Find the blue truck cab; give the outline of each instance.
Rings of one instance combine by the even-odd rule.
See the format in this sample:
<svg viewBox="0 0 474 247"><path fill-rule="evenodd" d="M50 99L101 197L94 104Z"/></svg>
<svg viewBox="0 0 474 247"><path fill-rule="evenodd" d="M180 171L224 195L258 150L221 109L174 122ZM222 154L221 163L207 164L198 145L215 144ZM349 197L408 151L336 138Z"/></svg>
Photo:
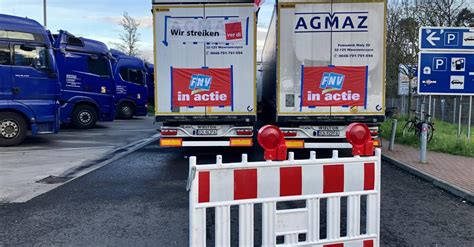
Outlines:
<svg viewBox="0 0 474 247"><path fill-rule="evenodd" d="M58 101L60 91L56 64L47 31L37 22L30 19L0 14L0 146L11 146L21 144L30 130L32 135L58 133L59 129L59 108Z"/></svg>
<svg viewBox="0 0 474 247"><path fill-rule="evenodd" d="M116 108L116 116L121 119L130 119L136 116L147 116L147 104L148 94L146 80L146 69L144 61L135 57L127 55L117 50L111 49L110 51L113 57L115 58L112 64L116 83L116 92L115 96Z"/></svg>
<svg viewBox="0 0 474 247"><path fill-rule="evenodd" d="M72 124L73 127L80 129L89 129L95 126L97 121L113 121L115 117L115 83L112 68L111 60L113 59L107 47L104 43L97 41L80 37L76 37L66 31L60 30L58 34L50 35L53 45L54 53L58 66L59 80L61 85L60 108L61 124Z"/></svg>
<svg viewBox="0 0 474 247"><path fill-rule="evenodd" d="M146 63L147 73L146 78L148 90L148 104L152 104L153 105L155 104L154 99L155 95L154 74L154 65L150 63Z"/></svg>

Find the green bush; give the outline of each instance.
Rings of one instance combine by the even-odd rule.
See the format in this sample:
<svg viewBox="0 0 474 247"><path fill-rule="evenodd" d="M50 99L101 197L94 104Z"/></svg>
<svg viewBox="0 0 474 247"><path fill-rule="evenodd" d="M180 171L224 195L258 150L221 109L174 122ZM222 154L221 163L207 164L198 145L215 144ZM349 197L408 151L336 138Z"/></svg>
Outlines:
<svg viewBox="0 0 474 247"><path fill-rule="evenodd" d="M457 135L458 126L450 123L434 120L434 126L435 130L432 141L428 145L428 150L470 157L474 157L474 136L471 132L471 141L467 140L466 134L467 126L462 126L463 132L459 138ZM398 119L396 138L396 143L398 143L414 147L419 147L419 138L412 131L410 134L403 136L402 131L407 120L406 116ZM381 127L382 131L382 136L387 139L389 139L391 133L392 119L388 119Z"/></svg>

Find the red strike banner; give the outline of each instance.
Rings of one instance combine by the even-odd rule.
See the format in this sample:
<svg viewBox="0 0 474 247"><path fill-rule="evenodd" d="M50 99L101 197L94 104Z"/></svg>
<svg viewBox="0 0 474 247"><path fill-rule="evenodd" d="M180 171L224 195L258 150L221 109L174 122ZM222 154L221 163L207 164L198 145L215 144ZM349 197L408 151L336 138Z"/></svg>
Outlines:
<svg viewBox="0 0 474 247"><path fill-rule="evenodd" d="M231 68L217 68L199 69L177 68L172 68L172 104L174 107L189 106L231 106L232 102L232 73Z"/></svg>
<svg viewBox="0 0 474 247"><path fill-rule="evenodd" d="M331 67L326 66L322 67L303 67L302 107L303 106L307 107L328 106L365 106L365 102L367 79L367 66L339 66Z"/></svg>

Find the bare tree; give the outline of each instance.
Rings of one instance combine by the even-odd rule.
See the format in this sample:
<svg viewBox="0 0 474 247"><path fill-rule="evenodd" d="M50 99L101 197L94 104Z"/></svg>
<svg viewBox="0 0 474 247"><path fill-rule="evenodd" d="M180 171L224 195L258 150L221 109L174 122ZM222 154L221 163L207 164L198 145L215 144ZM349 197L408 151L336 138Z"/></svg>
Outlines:
<svg viewBox="0 0 474 247"><path fill-rule="evenodd" d="M119 37L122 43L116 44L116 48L129 55L134 56L139 56L139 49L140 35L138 32L138 28L140 24L137 20L132 17L126 12L124 12L123 16L119 25L121 26L122 32Z"/></svg>
<svg viewBox="0 0 474 247"><path fill-rule="evenodd" d="M411 82L416 75L416 65L418 61L419 46L418 31L421 26L468 26L474 22L474 13L471 6L463 0L393 0L389 2L387 13L387 92L395 93L399 73L404 73ZM413 93L415 90L409 82L409 87L408 104L410 109ZM399 65L403 65L404 69L399 70Z"/></svg>

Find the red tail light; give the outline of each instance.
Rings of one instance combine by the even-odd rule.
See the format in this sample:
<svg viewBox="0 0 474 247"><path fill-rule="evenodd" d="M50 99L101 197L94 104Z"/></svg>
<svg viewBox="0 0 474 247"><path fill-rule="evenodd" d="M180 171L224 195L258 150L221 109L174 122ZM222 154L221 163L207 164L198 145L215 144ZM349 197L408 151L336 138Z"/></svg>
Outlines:
<svg viewBox="0 0 474 247"><path fill-rule="evenodd" d="M283 131L284 136L287 137L293 137L297 136L297 131Z"/></svg>
<svg viewBox="0 0 474 247"><path fill-rule="evenodd" d="M164 129L161 131L161 135L164 136L176 136L178 132L176 129Z"/></svg>
<svg viewBox="0 0 474 247"><path fill-rule="evenodd" d="M241 130L237 130L236 133L238 135L251 135L253 134L253 130L247 129L239 129Z"/></svg>

